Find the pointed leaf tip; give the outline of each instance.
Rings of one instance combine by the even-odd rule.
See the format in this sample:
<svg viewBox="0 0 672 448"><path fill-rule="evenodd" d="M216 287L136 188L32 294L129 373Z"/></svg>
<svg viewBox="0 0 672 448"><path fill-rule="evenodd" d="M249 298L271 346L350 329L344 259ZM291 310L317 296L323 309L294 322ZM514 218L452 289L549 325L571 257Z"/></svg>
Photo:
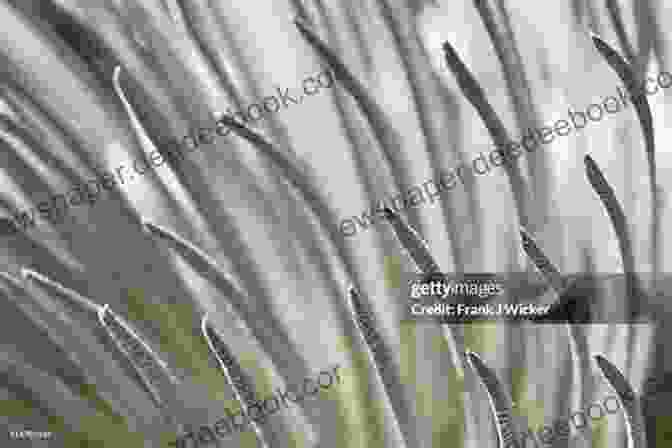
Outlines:
<svg viewBox="0 0 672 448"><path fill-rule="evenodd" d="M644 448L647 444L645 421L640 403L637 397L629 383L618 369L609 361L604 357L597 354L594 358L605 377L620 398L625 418L628 436L628 444L629 448Z"/></svg>
<svg viewBox="0 0 672 448"><path fill-rule="evenodd" d="M204 338L206 338L206 344L208 341L208 321L207 314L204 314L201 319L201 333Z"/></svg>
<svg viewBox="0 0 672 448"><path fill-rule="evenodd" d="M482 367L486 367L484 362L478 354L468 349L466 350L465 351L465 355L474 369L479 371Z"/></svg>
<svg viewBox="0 0 672 448"><path fill-rule="evenodd" d="M511 440L518 446L522 446L517 430L513 424L513 419L512 410L513 406L512 401L509 395L502 386L495 372L490 368L486 364L476 353L467 350L466 353L470 365L483 384L489 397L491 411L494 417L500 442L500 446L510 446Z"/></svg>
<svg viewBox="0 0 672 448"><path fill-rule="evenodd" d="M623 400L631 401L635 399L636 396L632 388L619 369L604 357L601 355L596 355L594 358L598 366L607 380Z"/></svg>
<svg viewBox="0 0 672 448"><path fill-rule="evenodd" d="M205 315L202 319L202 326L201 326L203 334L210 343L211 343L215 349L217 346L216 342L220 340L219 336Z"/></svg>
<svg viewBox="0 0 672 448"><path fill-rule="evenodd" d="M590 34L591 39L598 50L607 49L607 48L613 50L609 44L599 35L591 31Z"/></svg>
<svg viewBox="0 0 672 448"><path fill-rule="evenodd" d="M99 312L101 306L91 299L82 295L75 291L57 282L38 272L28 268L21 268L21 276L28 282L35 282L38 286L57 293L62 298L66 299L67 302L87 311L95 314Z"/></svg>
<svg viewBox="0 0 672 448"><path fill-rule="evenodd" d="M117 83L118 85L120 76L121 69L120 65L118 65L114 67L113 72L113 82Z"/></svg>

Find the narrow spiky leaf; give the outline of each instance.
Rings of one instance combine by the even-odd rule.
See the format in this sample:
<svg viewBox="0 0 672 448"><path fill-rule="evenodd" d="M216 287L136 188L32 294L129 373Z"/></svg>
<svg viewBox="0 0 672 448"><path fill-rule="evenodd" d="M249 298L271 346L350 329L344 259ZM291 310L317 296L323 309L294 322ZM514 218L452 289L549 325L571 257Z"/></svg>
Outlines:
<svg viewBox="0 0 672 448"><path fill-rule="evenodd" d="M629 296L634 299L640 292L635 274L635 264L631 241L627 229L627 222L622 207L616 197L612 187L607 181L599 167L589 154L584 157L586 175L591 185L601 200L609 216L615 231L618 240L626 278Z"/></svg>
<svg viewBox="0 0 672 448"><path fill-rule="evenodd" d="M555 291L559 293L565 289L565 283L559 271L536 243L534 239L524 227L520 227L520 232L523 248L528 257L532 260L537 268L542 274L546 280Z"/></svg>
<svg viewBox="0 0 672 448"><path fill-rule="evenodd" d="M446 41L443 45L445 60L455 77L462 92L477 111L495 144L502 147L511 140L501 120L489 102L483 89L450 43ZM505 163L504 166L508 176L512 191L518 211L520 221L522 225L528 226L532 223L528 210L530 199L530 192L517 164Z"/></svg>
<svg viewBox="0 0 672 448"><path fill-rule="evenodd" d="M652 207L651 228L651 255L653 272L657 273L660 265L661 249L659 241L660 233L660 217L659 190L657 182L657 176L653 119L648 99L643 91L644 86L631 65L613 48L599 36L592 34L592 40L595 46L623 82L629 94L636 111L643 133L648 164ZM616 3L610 0L609 4Z"/></svg>
<svg viewBox="0 0 672 448"><path fill-rule="evenodd" d="M574 280L565 280L559 271L541 249L528 231L521 226L520 233L524 251L544 277L558 297L546 314L533 317L532 321L557 321L572 324L581 322L586 323L590 322L590 303L583 290L577 291L578 283ZM573 334L570 329L570 336Z"/></svg>
<svg viewBox="0 0 672 448"><path fill-rule="evenodd" d="M231 385L240 403L246 406L252 404L258 400L252 381L244 371L236 359L233 353L227 345L209 322L206 314L202 319L201 328L203 336L206 340L211 352L219 364L222 371Z"/></svg>
<svg viewBox="0 0 672 448"><path fill-rule="evenodd" d="M97 316L99 322L111 339L135 369L142 382L143 388L148 391L154 402L160 406L164 405L155 382L166 378L171 384L177 384L178 380L168 369L167 363L163 360L159 356L129 323L111 310L107 304L99 305L89 298L85 297L73 290L65 287L40 273L29 269L23 269L22 274L27 280L31 280L46 288L59 293L73 304Z"/></svg>
<svg viewBox="0 0 672 448"><path fill-rule="evenodd" d="M452 362L457 371L457 378L463 381L465 374L464 356L465 352L463 341L456 338L454 330L449 324L442 324L441 326L442 334L449 348L451 356Z"/></svg>
<svg viewBox="0 0 672 448"><path fill-rule="evenodd" d="M411 446L419 440L417 431L413 422L413 418L403 392L405 388L393 365L393 361L391 349L385 342L379 331L375 316L369 307L364 301L355 287L351 286L349 290L349 303L353 317L368 349L371 361L381 379L395 414L397 423L407 443Z"/></svg>
<svg viewBox="0 0 672 448"><path fill-rule="evenodd" d="M101 366L108 365L108 372L112 367L116 373L125 376L122 384L134 384L144 391L155 407L161 410L170 425L180 425L174 420L164 405L162 393L167 392L172 392L172 387L175 383L174 378L167 373L165 366L161 379L170 381L171 390L160 389L152 381L159 379L159 375L148 375L147 358L159 358L149 349L149 356L140 352L148 346L137 334L127 323L118 334L110 330L101 319L101 314L106 312L106 306L97 304L93 299L86 297L34 270L24 268L20 271L26 281L33 282L35 286L45 291L50 296L57 296L62 304L68 305L71 311L80 312L101 324L100 332L94 331L93 335L94 339L87 339L88 335L76 332L63 338L66 335L55 334L57 341L66 353L74 349L73 357L77 358L81 356L81 360L95 360L100 362ZM117 364L111 363L109 359L99 353L83 353L85 344L89 346L100 343L103 354L108 350L118 350L120 357L113 356ZM79 384L73 384L73 378L68 380L68 385L83 389L85 394L90 395L88 381L79 381ZM81 324L80 319L72 319L68 322L74 329ZM85 337L76 342L82 345L72 347L68 346L76 337ZM132 346L138 348L130 353L123 349ZM40 308L45 306L37 296L35 300L40 303ZM96 403L105 403L94 396L89 397L97 400ZM107 335L107 341L96 339ZM117 321L122 321L121 317L115 316ZM51 329L47 327L47 332L51 335ZM131 383L125 378L132 379ZM50 309L50 313L56 310ZM156 372L156 369L149 372Z"/></svg>
<svg viewBox="0 0 672 448"><path fill-rule="evenodd" d="M281 359L288 363L290 359L293 365L305 365L299 353L292 349L295 345L278 322L269 320L261 321L258 315L258 310L253 307L248 296L238 285L236 281L202 250L174 233L156 224L145 221L143 227L149 234L166 242L195 269L198 273L211 282L224 294L231 304L234 312L238 315L269 354L276 366Z"/></svg>
<svg viewBox="0 0 672 448"><path fill-rule="evenodd" d="M254 405L259 401L252 381L242 368L232 351L208 321L207 315L204 315L201 322L201 327L202 335L206 340L211 352L215 358L223 373L228 382L231 386L238 402L247 415L250 415L250 407ZM250 423L262 446L266 448L269 446L259 423L252 419Z"/></svg>
<svg viewBox="0 0 672 448"><path fill-rule="evenodd" d="M629 63L632 64L636 63L636 54L633 46L627 34L623 20L621 8L617 0L605 0L606 6L613 25L624 52ZM622 62L626 62L624 58Z"/></svg>
<svg viewBox="0 0 672 448"><path fill-rule="evenodd" d="M629 94L638 116L644 137L651 182L655 186L656 178L655 145L652 114L649 103L644 91L642 83L638 78L630 64L614 49L604 40L600 36L593 34L592 40L596 48L623 82Z"/></svg>
<svg viewBox="0 0 672 448"><path fill-rule="evenodd" d="M156 149L144 128L141 122L130 103L121 85L120 80L121 68L120 66L116 66L113 71L112 82L114 90L121 102L127 115L128 115L131 126L137 136L139 144L148 154L152 151Z"/></svg>
<svg viewBox="0 0 672 448"><path fill-rule="evenodd" d="M371 352L374 362L380 373L386 370L391 359L391 354L388 347L386 346L378 329L375 317L367 305L363 302L362 298L356 288L350 286L349 293L351 311L354 319L366 344Z"/></svg>
<svg viewBox="0 0 672 448"><path fill-rule="evenodd" d="M496 426L499 438L499 446L502 448L509 446L513 443L517 446L522 446L518 432L513 422L513 404L509 394L507 394L496 374L490 369L478 355L468 350L467 356L474 371L480 379L485 387L488 395L491 408L496 421Z"/></svg>
<svg viewBox="0 0 672 448"><path fill-rule="evenodd" d="M29 305L25 299L31 293L25 289L25 285L21 280L6 272L0 272L0 296L6 296L7 304L14 302L15 310L20 310L22 319L27 319L22 323L29 323L30 332L39 338L44 335L45 341L40 343L40 348L55 353L62 353L65 357L57 362L40 358L36 366L59 377L71 390L77 391L81 384L86 384L86 375L82 368L81 363L68 351L68 347L62 341L50 334L47 324L36 315L28 310ZM11 316L13 312L3 307L3 313L7 313ZM14 323L19 324L23 322L14 317ZM36 301L35 297L30 297Z"/></svg>
<svg viewBox="0 0 672 448"><path fill-rule="evenodd" d="M327 198L318 187L315 178L305 164L290 151L284 151L260 134L239 123L230 117L224 116L218 119L231 128L236 134L250 142L253 146L259 149L262 156L266 157L282 171L285 179L301 192L305 200L305 204L315 215L321 227L328 237L336 252L339 259L343 264L347 275L357 283L360 279L352 253L345 245L341 235L334 223L337 219L338 214L333 210Z"/></svg>
<svg viewBox="0 0 672 448"><path fill-rule="evenodd" d="M401 245L406 251L421 273L427 275L441 272L439 265L432 256L427 245L418 232L414 229L398 214L387 207L384 209L385 217L391 225L396 236Z"/></svg>
<svg viewBox="0 0 672 448"><path fill-rule="evenodd" d="M234 305L239 311L247 301L242 291L229 274L222 270L212 258L200 249L171 231L149 221L144 221L143 226L147 233L168 243L198 272L218 287L222 293L231 299Z"/></svg>
<svg viewBox="0 0 672 448"><path fill-rule="evenodd" d="M97 314L104 308L91 299L83 296L77 292L64 286L59 283L52 280L40 273L30 269L22 268L21 273L22 277L28 281L34 281L39 285L47 289L55 292L77 307L93 314Z"/></svg>
<svg viewBox="0 0 672 448"><path fill-rule="evenodd" d="M618 396L625 416L628 435L628 444L629 448L643 448L647 446L646 441L646 434L643 415L642 416L641 401L637 396L629 383L618 369L609 361L601 355L596 355L595 359L600 369L607 380Z"/></svg>
<svg viewBox="0 0 672 448"><path fill-rule="evenodd" d="M644 137L651 182L655 185L656 175L655 150L655 144L652 115L649 103L640 81L630 64L614 49L604 40L599 36L594 33L591 37L596 48L623 82L629 94L638 116Z"/></svg>
<svg viewBox="0 0 672 448"><path fill-rule="evenodd" d="M380 144L392 172L398 180L399 185L411 185L406 161L399 147L401 140L398 132L393 126L386 112L378 103L372 95L368 93L363 84L341 60L335 53L316 33L310 26L297 17L294 22L298 30L308 43L316 49L318 53L332 69L337 78L356 101L370 124Z"/></svg>
<svg viewBox="0 0 672 448"><path fill-rule="evenodd" d="M540 127L542 118L536 106L531 83L528 78L530 71L526 65L520 51L521 46L516 38L516 34L512 25L511 6L499 0L474 0L474 4L484 24L501 65L506 84L509 91L519 129L531 126ZM543 209L550 205L548 178L546 172L548 165L548 154L544 152L531 153L528 166L531 184L530 191L534 191L535 201L535 208L542 214L549 213Z"/></svg>
<svg viewBox="0 0 672 448"><path fill-rule="evenodd" d="M162 396L161 385L167 380L170 386L179 384L178 378L169 371L167 363L160 357L129 323L111 310L107 304L98 311L98 321L118 348L126 357L136 370L145 389L150 395L157 406L163 408L168 404Z"/></svg>

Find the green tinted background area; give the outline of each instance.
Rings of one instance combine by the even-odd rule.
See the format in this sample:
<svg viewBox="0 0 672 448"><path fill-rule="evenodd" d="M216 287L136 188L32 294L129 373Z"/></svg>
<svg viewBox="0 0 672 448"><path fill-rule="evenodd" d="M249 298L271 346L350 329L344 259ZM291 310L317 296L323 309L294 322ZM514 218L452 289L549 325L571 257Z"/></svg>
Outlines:
<svg viewBox="0 0 672 448"><path fill-rule="evenodd" d="M128 317L135 322L150 321L160 330L159 347L160 351L171 355L178 367L189 373L191 381L207 386L213 399L222 402L223 407L238 413L240 407L237 400L226 400L228 386L222 373L211 365L210 354L206 341L194 329L195 310L188 304L154 304L146 301L142 289L128 289ZM369 378L376 378L366 347L360 343L356 344L348 337L341 337L334 346L350 358L351 366L338 369L341 380L339 387L321 391L320 398L333 401L338 409L335 425L337 437L336 446L346 446L350 448L376 448L385 446L384 413L383 406L369 383ZM456 368L443 374L450 392L451 400L439 400L431 385L418 380L418 330L415 322L402 322L400 334L401 377L404 384L410 385L415 392L415 408L418 418L430 419L432 446L464 446L465 434L464 381ZM125 418L117 414L100 396L93 385L82 384L76 394L92 408L92 414L81 419L76 432L69 431L65 418L49 414L47 428L40 428L62 438L66 446L75 446L144 448L144 435L129 430ZM535 431L548 423L543 404L530 399L527 395L528 376L525 369L513 369L511 391L515 403L514 412ZM484 355L498 349L496 324L485 322L463 325L466 348ZM255 353L240 353L239 361L243 369L254 378L254 383L260 398L273 395L273 379L256 359ZM0 400L0 414L7 417L28 418L38 413L36 404L28 400ZM399 257L385 257L385 282L389 289L401 288L401 262ZM672 416L661 416L656 419L656 436L657 447L672 441ZM256 448L258 444L255 434L249 431L232 434L225 439L244 448ZM608 430L608 420L593 423L592 432L593 446L604 446ZM437 336L431 349L448 355L449 349L445 338ZM301 434L289 433L290 446L305 448L305 443ZM161 435L161 445L166 446L177 438L177 434L167 432ZM202 424L212 427L213 421Z"/></svg>

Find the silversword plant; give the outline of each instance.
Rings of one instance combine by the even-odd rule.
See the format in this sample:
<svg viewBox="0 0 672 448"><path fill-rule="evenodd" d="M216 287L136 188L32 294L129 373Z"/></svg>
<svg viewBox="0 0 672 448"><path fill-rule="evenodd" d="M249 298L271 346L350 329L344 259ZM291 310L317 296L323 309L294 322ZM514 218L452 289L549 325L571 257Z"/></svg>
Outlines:
<svg viewBox="0 0 672 448"><path fill-rule="evenodd" d="M662 0L595 0L538 3L507 0L220 1L190 0L0 0L0 132L2 183L0 198L2 325L0 418L11 446L24 446L17 433L49 434L49 447L266 446L270 447L446 447L522 446L662 447L670 443L669 320L672 256L670 200L672 158L667 149L672 36L666 29L672 19ZM539 321L452 323L404 319L409 279L486 272L531 287L505 288L496 300L550 305L550 314ZM338 384L255 423L254 431L219 431L223 409L248 409L262 398L334 365L340 366ZM617 398L599 419L589 413L608 396Z"/></svg>

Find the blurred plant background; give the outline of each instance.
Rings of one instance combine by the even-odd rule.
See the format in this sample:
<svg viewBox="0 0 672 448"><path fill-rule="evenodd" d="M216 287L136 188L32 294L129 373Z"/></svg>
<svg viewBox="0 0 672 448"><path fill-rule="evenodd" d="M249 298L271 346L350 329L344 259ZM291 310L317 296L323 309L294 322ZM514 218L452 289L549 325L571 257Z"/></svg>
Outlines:
<svg viewBox="0 0 672 448"><path fill-rule="evenodd" d="M448 41L477 81L510 137L566 117L568 107L579 111L613 93L622 80L590 38L593 31L626 57L637 80L672 68L671 10L664 1L382 0L343 1L106 0L3 0L0 4L0 206L7 226L14 210L29 208L49 196L146 154L201 127L210 127L228 108L237 109L330 66L338 76L335 87L305 103L256 122L200 147L180 163L170 162L107 193L91 207L77 208L59 224L41 220L36 228L4 237L0 243L2 277L0 419L7 430L53 431L49 441L3 440L2 446L166 446L180 433L213 423L238 401L201 334L201 317L206 313L262 395L340 364L344 383L304 406L280 411L261 429L269 447L497 447L498 433L487 392L464 356L469 349L498 375L515 404L513 411L533 430L602 399L612 390L592 356L602 353L639 393L646 379L671 371L664 306L652 322L626 324L548 325L492 323L455 326L400 321L406 299L402 279L417 269L398 241L398 229L384 223L348 239L338 233L339 220L365 210L384 194L398 193L495 147L489 121L484 122L444 57L443 44ZM515 199L507 172L500 168L457 187L433 205L409 210L404 219L423 237L442 272L524 272L543 281L520 244L519 225L523 224L562 274L640 273L641 291L636 297L605 281L594 294L599 305L622 323L641 302L663 305L670 292L663 277L672 267L669 200L672 160L668 147L669 90L649 97L653 132L646 131L633 107L522 157L518 174L528 193ZM154 394L148 393L136 366L106 338L94 311L103 304L129 322L165 363ZM619 447L642 442L638 435L627 437L624 417L616 414L553 446ZM586 176L585 155L597 162L623 208L632 253L626 253L608 213ZM379 370L353 318L351 299L369 309L390 359ZM666 446L663 431L671 417L645 409L649 446ZM262 445L257 433L247 432L212 444ZM650 137L656 142L654 188L650 168Z"/></svg>

